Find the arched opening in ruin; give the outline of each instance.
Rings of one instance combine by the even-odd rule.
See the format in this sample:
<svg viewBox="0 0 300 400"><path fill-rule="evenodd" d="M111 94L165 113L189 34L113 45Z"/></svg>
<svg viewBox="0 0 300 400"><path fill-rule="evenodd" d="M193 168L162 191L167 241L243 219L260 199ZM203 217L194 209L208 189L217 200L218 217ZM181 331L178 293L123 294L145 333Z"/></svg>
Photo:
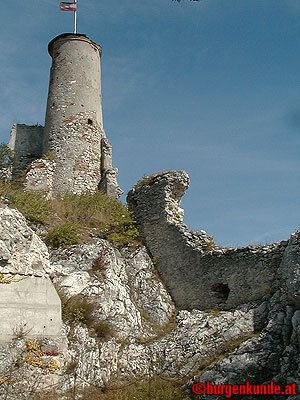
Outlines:
<svg viewBox="0 0 300 400"><path fill-rule="evenodd" d="M213 296L215 296L219 302L226 302L226 301L228 298L230 291L229 287L227 283L222 283L218 282L218 283L213 284L211 288Z"/></svg>

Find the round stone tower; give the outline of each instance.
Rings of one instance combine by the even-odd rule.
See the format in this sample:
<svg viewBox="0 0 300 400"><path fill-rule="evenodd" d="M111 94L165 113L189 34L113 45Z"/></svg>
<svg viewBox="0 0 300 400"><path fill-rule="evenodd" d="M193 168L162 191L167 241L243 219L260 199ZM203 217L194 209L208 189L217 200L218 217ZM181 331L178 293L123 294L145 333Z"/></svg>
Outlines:
<svg viewBox="0 0 300 400"><path fill-rule="evenodd" d="M49 43L48 50L52 58L52 64L50 76L49 90L45 123L43 150L44 157L48 152L50 158L55 160L52 185L55 192L68 192L79 193L97 190L101 177L101 141L106 138L103 126L101 96L101 82L100 59L102 50L100 46L89 39L86 35L66 33L58 36Z"/></svg>

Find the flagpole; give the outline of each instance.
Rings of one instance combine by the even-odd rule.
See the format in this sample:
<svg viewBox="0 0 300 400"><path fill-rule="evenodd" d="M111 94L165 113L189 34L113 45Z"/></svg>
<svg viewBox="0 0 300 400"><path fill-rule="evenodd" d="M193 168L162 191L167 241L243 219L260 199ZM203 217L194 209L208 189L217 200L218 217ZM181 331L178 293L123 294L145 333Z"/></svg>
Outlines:
<svg viewBox="0 0 300 400"><path fill-rule="evenodd" d="M77 0L74 0L75 5L74 18L74 34L78 33L77 32Z"/></svg>

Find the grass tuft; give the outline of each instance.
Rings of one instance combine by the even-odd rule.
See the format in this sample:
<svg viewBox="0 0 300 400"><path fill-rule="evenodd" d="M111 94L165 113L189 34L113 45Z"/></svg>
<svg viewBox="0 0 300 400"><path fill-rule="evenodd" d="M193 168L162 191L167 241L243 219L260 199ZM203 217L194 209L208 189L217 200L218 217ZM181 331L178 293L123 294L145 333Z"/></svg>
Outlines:
<svg viewBox="0 0 300 400"><path fill-rule="evenodd" d="M183 393L181 389L181 383L157 377L152 377L152 378L130 383L120 383L105 387L103 389L90 386L82 390L76 391L81 400L134 400L183 400ZM42 394L39 398L39 396L34 397L33 400L60 400L62 395L49 393L47 394ZM73 395L64 395L64 399L69 400L74 398Z"/></svg>
<svg viewBox="0 0 300 400"><path fill-rule="evenodd" d="M40 223L44 225L48 231L45 237L48 244L57 247L74 244L80 241L87 241L91 238L90 231L97 235L121 246L132 244L140 244L139 233L131 212L119 201L110 198L102 192L90 193L86 193L79 195L67 193L63 197L57 196L49 200L45 199L45 194L41 192L27 192L22 189L20 182L16 182L8 183L0 182L0 196L4 198L8 198L9 205L17 208L31 223Z"/></svg>

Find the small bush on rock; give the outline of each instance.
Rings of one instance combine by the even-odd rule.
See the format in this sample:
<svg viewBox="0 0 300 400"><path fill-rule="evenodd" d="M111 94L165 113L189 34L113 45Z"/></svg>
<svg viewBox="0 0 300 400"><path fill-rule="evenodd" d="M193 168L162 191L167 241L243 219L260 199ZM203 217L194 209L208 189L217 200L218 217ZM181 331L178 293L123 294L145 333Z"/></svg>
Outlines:
<svg viewBox="0 0 300 400"><path fill-rule="evenodd" d="M95 308L95 304L91 303L80 295L76 295L67 299L63 296L61 296L62 302L62 316L65 321L72 322L82 322L90 325L94 322L93 315L92 315Z"/></svg>
<svg viewBox="0 0 300 400"><path fill-rule="evenodd" d="M92 268L88 270L88 274L96 276L98 279L104 277L107 266L108 268L109 262L108 253L109 251L107 247L103 247L100 251L96 259L95 258L92 264Z"/></svg>
<svg viewBox="0 0 300 400"><path fill-rule="evenodd" d="M116 243L122 246L132 243L136 242L139 237L139 232L133 222L128 224L124 223L118 223L107 228L107 232L105 236L108 240L114 243Z"/></svg>
<svg viewBox="0 0 300 400"><path fill-rule="evenodd" d="M45 223L49 217L51 209L50 202L43 197L40 192L34 192L16 191L12 193L10 204L17 208L28 220L32 222Z"/></svg>
<svg viewBox="0 0 300 400"><path fill-rule="evenodd" d="M13 151L4 143L0 143L0 168L7 167L13 165L17 165L19 162L17 157Z"/></svg>
<svg viewBox="0 0 300 400"><path fill-rule="evenodd" d="M205 242L205 249L206 251L210 251L214 250L215 246L216 248L216 243L212 240Z"/></svg>
<svg viewBox="0 0 300 400"><path fill-rule="evenodd" d="M54 247L59 247L67 245L72 245L78 243L78 226L75 225L71 222L69 221L64 223L49 230L45 237L46 242Z"/></svg>

